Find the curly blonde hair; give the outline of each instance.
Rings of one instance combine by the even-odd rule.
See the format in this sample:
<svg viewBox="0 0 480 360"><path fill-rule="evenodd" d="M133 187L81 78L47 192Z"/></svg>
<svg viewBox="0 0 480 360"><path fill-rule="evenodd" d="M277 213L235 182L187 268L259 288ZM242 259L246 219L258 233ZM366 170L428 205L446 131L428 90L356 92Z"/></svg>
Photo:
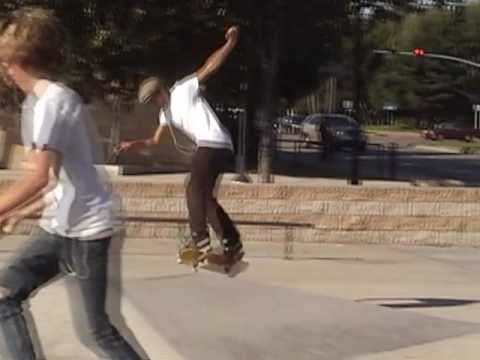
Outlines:
<svg viewBox="0 0 480 360"><path fill-rule="evenodd" d="M52 10L36 7L23 7L13 12L3 23L0 30L0 61L7 63L15 63L39 75L48 76L55 75L63 65L65 61L62 49L64 47L65 33L61 23Z"/></svg>

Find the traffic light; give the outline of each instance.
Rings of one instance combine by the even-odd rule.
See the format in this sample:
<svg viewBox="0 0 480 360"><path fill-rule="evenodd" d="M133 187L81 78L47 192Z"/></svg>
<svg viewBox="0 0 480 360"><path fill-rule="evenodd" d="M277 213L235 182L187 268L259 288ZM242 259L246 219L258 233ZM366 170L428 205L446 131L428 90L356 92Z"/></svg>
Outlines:
<svg viewBox="0 0 480 360"><path fill-rule="evenodd" d="M425 50L422 48L415 48L413 52L415 56L420 57L426 56L425 55Z"/></svg>
<svg viewBox="0 0 480 360"><path fill-rule="evenodd" d="M416 70L416 75L419 76L424 77L426 76L425 59L425 53L426 55L425 49L421 48L415 48L413 51L413 55L419 59L415 61L417 63Z"/></svg>

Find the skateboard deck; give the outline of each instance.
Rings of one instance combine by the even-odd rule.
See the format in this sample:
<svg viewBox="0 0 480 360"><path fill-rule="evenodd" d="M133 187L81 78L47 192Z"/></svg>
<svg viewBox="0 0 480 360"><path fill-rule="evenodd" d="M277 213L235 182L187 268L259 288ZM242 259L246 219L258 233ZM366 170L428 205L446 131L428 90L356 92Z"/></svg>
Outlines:
<svg viewBox="0 0 480 360"><path fill-rule="evenodd" d="M182 250L178 255L178 262L181 264L192 266L193 271L197 272L199 268L211 271L225 273L231 275L235 275L247 269L249 264L242 260L244 256L243 252L233 259L226 258L223 254L221 248L218 248L207 254L202 254L194 249Z"/></svg>

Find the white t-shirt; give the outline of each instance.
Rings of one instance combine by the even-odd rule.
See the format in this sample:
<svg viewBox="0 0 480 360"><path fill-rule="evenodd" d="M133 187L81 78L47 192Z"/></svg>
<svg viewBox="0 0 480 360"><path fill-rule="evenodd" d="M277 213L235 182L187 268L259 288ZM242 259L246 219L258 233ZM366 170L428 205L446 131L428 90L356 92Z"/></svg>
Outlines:
<svg viewBox="0 0 480 360"><path fill-rule="evenodd" d="M114 217L112 198L110 193L103 184L95 166L97 148L93 134L90 113L79 96L72 90L60 84L51 83L41 97L30 95L25 100L22 110L22 136L25 147L32 149L56 151L62 155L62 162L58 181L53 191L46 196L49 205L44 211L39 225L48 232L71 238L78 238L84 240L91 240L109 236L113 233Z"/></svg>
<svg viewBox="0 0 480 360"><path fill-rule="evenodd" d="M233 150L233 143L230 135L228 131L220 122L217 116L208 103L199 92L199 82L197 76L191 76L177 82L170 91L170 104L160 112L159 121L161 125L170 124L182 131L194 141L198 147L223 148Z"/></svg>

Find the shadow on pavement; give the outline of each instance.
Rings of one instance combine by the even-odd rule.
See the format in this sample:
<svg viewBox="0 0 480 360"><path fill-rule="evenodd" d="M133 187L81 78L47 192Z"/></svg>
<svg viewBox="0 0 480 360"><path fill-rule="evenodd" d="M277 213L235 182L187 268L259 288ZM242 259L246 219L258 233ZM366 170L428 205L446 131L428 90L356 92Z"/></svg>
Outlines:
<svg viewBox="0 0 480 360"><path fill-rule="evenodd" d="M232 279L209 272L202 271L198 274L187 277L162 280L157 282L138 279L126 283L127 296L140 312L144 313L147 320L158 335L184 358L197 360L220 359L238 360L243 359L312 360L341 360L369 354L380 353L480 332L480 325L435 318L410 312L400 312L376 306L318 295L296 290L267 286L244 280L240 277Z"/></svg>
<svg viewBox="0 0 480 360"><path fill-rule="evenodd" d="M480 300L451 299L447 298L369 298L357 300L357 302L362 302L375 303L380 306L395 309L423 308L451 307L466 306L480 303Z"/></svg>

